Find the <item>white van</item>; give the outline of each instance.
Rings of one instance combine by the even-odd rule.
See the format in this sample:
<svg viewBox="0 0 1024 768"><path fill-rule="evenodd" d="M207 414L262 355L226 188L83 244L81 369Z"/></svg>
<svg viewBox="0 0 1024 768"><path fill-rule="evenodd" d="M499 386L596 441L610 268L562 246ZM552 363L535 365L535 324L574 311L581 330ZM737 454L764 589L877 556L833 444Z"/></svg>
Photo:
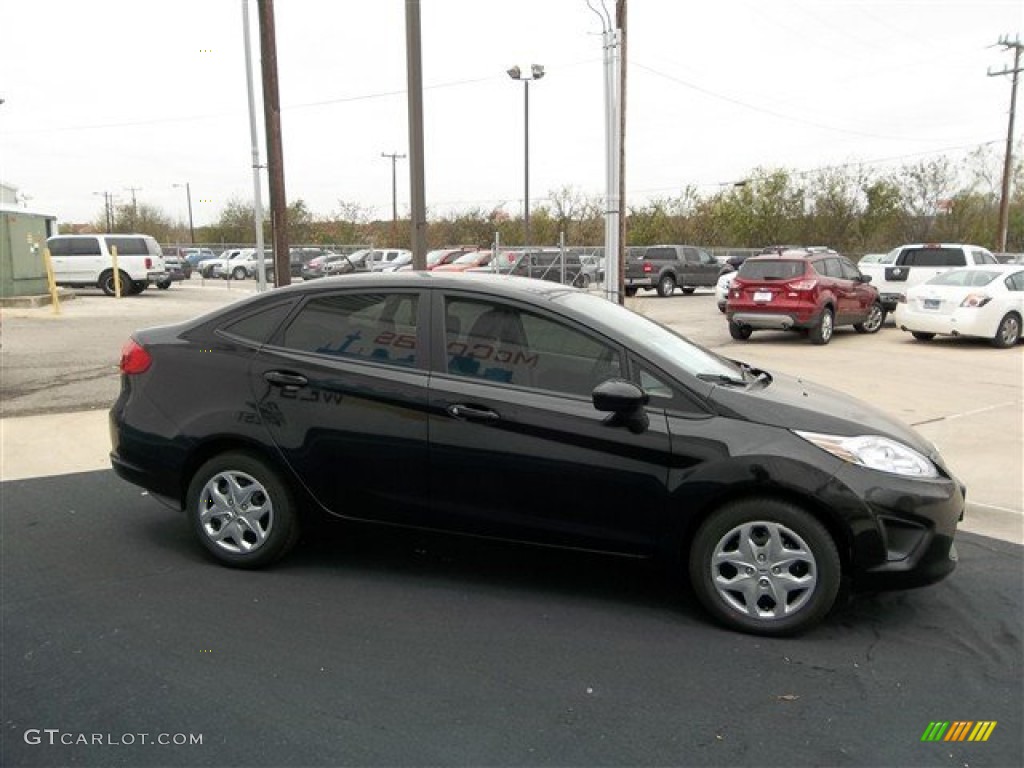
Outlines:
<svg viewBox="0 0 1024 768"><path fill-rule="evenodd" d="M108 295L115 294L112 251L116 246L122 294L142 293L151 283L166 281L168 276L160 246L152 236L137 234L102 234L98 235L54 235L47 240L57 284L74 287L99 287Z"/></svg>

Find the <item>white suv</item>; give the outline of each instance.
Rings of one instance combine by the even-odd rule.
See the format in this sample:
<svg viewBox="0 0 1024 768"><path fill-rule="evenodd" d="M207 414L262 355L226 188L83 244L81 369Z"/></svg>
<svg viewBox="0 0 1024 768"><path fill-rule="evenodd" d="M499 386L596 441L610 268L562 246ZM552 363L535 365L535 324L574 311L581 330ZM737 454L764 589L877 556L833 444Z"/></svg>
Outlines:
<svg viewBox="0 0 1024 768"><path fill-rule="evenodd" d="M160 246L152 236L138 234L98 235L54 235L47 240L57 284L75 287L99 287L108 295L115 295L113 253L116 248L122 294L142 293L150 284L168 280L168 275Z"/></svg>

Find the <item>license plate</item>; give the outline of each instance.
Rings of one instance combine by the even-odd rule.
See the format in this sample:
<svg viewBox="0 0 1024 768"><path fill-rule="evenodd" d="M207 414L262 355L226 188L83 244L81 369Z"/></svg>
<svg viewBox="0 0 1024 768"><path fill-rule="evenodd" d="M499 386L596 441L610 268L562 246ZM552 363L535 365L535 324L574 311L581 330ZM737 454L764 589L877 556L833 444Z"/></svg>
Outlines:
<svg viewBox="0 0 1024 768"><path fill-rule="evenodd" d="M941 305L941 300L937 299L925 299L923 302L923 309L939 309Z"/></svg>
<svg viewBox="0 0 1024 768"><path fill-rule="evenodd" d="M756 291L753 296L753 300L757 302L771 302L773 294L769 291Z"/></svg>

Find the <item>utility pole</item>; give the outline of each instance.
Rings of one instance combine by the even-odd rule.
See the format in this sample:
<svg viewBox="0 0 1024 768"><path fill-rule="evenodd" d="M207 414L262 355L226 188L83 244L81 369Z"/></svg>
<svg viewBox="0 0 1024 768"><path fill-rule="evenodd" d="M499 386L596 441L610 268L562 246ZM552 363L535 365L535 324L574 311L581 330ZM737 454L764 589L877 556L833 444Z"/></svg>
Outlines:
<svg viewBox="0 0 1024 768"><path fill-rule="evenodd" d="M136 192L142 190L142 188L128 187L124 189L131 192L132 198L132 214L131 231L135 233L137 226L137 205Z"/></svg>
<svg viewBox="0 0 1024 768"><path fill-rule="evenodd" d="M427 223L426 218L424 159L424 131L420 7L419 0L406 0L405 18L406 24L407 81L408 119L409 126L411 238L410 246L413 256L413 270L426 270Z"/></svg>
<svg viewBox="0 0 1024 768"><path fill-rule="evenodd" d="M274 264L275 284L279 286L290 285L290 262L287 227L287 206L285 188L278 80L276 46L276 37L273 6L273 0L258 0L262 62L262 77L264 100L264 115L266 126L267 156L271 212L272 232L274 247Z"/></svg>
<svg viewBox="0 0 1024 768"><path fill-rule="evenodd" d="M394 239L397 228L397 202L396 169L397 159L406 159L406 154L390 153L383 153L382 151L381 156L385 158L390 158L392 162L392 239Z"/></svg>
<svg viewBox="0 0 1024 768"><path fill-rule="evenodd" d="M616 11L616 22L619 32L619 118L620 122L618 136L619 167L618 178L619 188L618 193L618 211L619 223L618 230L617 257L619 265L617 273L619 282L616 288L619 303L624 305L624 285L627 211L626 203L625 160L626 108L627 42L627 0L617 0Z"/></svg>
<svg viewBox="0 0 1024 768"><path fill-rule="evenodd" d="M997 240L997 248L999 252L1006 252L1009 217L1010 181L1012 170L1012 148L1013 142L1018 76L1022 70L1021 65L1021 52L1024 47L1019 38L1013 41L1006 37L1002 37L998 44L1007 50L1014 49L1014 64L1012 69L1006 68L998 72L988 71L988 76L1003 76L1008 74L1012 75L1011 94L1007 137L1001 191Z"/></svg>

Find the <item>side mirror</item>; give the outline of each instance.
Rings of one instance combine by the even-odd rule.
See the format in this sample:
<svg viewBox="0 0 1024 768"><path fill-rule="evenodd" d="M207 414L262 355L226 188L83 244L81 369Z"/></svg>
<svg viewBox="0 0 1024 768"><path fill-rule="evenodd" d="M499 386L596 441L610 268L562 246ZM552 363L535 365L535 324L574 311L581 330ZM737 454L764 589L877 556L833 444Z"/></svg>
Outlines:
<svg viewBox="0 0 1024 768"><path fill-rule="evenodd" d="M597 385L592 392L592 400L596 410L612 414L605 422L610 427L624 426L634 433L638 434L644 432L649 427L649 420L644 407L649 402L649 397L640 387L624 379L609 379Z"/></svg>
<svg viewBox="0 0 1024 768"><path fill-rule="evenodd" d="M870 275L861 274L859 277L859 282L866 284L872 282L872 276Z"/></svg>

